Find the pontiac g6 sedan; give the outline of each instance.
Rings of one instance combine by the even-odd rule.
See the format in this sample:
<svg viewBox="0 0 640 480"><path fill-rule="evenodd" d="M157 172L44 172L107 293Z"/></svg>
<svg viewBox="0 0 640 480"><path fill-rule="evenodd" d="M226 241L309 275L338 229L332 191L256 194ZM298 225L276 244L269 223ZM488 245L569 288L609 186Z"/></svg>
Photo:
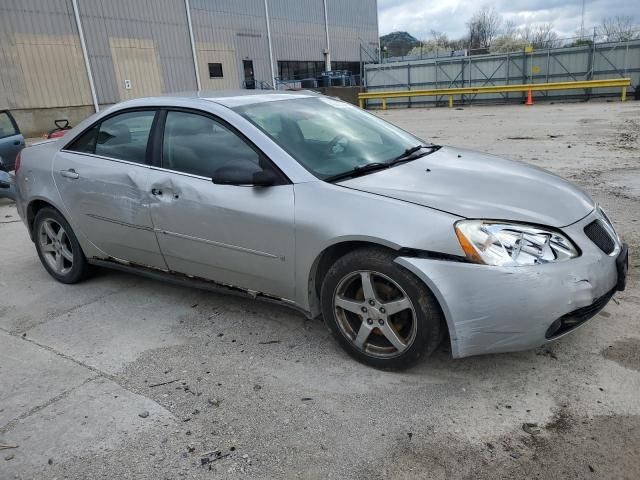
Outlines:
<svg viewBox="0 0 640 480"><path fill-rule="evenodd" d="M488 155L429 143L351 105L312 93L246 93L148 98L124 102L87 119L62 138L25 149L16 165L17 205L45 269L59 282L74 283L86 277L91 265L111 267L208 288L246 294L296 307L310 317L322 316L330 331L349 354L374 367L402 368L431 353L448 336L453 357L533 348L565 334L595 315L625 283L628 253L603 210L583 191L547 171Z"/></svg>

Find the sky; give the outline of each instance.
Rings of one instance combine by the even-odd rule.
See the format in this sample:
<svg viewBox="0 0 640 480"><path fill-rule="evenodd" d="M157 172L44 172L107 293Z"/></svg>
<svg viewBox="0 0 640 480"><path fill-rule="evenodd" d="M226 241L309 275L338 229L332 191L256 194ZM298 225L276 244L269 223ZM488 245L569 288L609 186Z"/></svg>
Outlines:
<svg viewBox="0 0 640 480"><path fill-rule="evenodd" d="M561 37L572 37L580 29L582 5L582 0L488 0L484 2L476 0L378 0L380 35L395 31L407 31L418 39L428 39L430 30L442 31L453 39L464 36L466 32L466 22L475 11L484 6L492 7L500 13L505 20L513 20L518 26L533 25L540 23L551 23ZM593 27L599 24L604 17L619 15L632 15L635 23L640 25L640 0L585 0L585 31L593 31Z"/></svg>

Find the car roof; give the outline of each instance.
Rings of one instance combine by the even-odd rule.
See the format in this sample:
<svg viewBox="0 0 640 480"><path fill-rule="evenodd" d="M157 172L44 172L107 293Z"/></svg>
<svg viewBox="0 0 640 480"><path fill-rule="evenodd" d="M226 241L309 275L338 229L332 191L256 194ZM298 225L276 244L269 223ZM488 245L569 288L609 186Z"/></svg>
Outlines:
<svg viewBox="0 0 640 480"><path fill-rule="evenodd" d="M127 107L146 106L154 104L171 104L171 100L175 100L176 105L180 105L185 101L199 101L216 103L230 108L245 105L277 101L316 97L321 95L308 90L288 91L256 90L222 90L218 91L196 91L172 93L154 97L139 98L120 103L119 107Z"/></svg>

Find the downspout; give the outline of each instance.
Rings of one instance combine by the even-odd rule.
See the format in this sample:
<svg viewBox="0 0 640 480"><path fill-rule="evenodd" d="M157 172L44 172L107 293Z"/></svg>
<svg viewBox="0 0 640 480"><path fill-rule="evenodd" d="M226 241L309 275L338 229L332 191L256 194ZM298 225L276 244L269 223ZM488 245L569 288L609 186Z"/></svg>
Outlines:
<svg viewBox="0 0 640 480"><path fill-rule="evenodd" d="M198 91L202 90L198 64L197 55L194 37L191 17L189 0L185 0L185 6L187 17L187 21L193 58L197 89Z"/></svg>
<svg viewBox="0 0 640 480"><path fill-rule="evenodd" d="M325 29L326 43L325 67L325 71L331 71L331 62L330 47L329 32L328 21L327 4L327 0L323 0Z"/></svg>
<svg viewBox="0 0 640 480"><path fill-rule="evenodd" d="M77 3L77 0L72 0L72 5L80 40L85 65L95 112L99 112L99 106L95 86L92 72L89 60L87 49Z"/></svg>
<svg viewBox="0 0 640 480"><path fill-rule="evenodd" d="M265 15L266 23L269 56L270 70L271 74L272 88L277 91L274 69L273 54L271 34L270 25L269 11L268 6L268 0L264 0Z"/></svg>
<svg viewBox="0 0 640 480"><path fill-rule="evenodd" d="M378 63L382 63L381 52L381 45L379 31L379 15L377 5L377 1L376 4L376 10L375 8L376 14L376 33L377 39L378 59Z"/></svg>

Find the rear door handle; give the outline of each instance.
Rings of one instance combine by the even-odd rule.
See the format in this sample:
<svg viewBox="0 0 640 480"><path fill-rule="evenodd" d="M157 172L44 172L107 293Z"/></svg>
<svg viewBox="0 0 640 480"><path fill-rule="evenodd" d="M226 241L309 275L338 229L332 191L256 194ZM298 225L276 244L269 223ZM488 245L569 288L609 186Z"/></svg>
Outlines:
<svg viewBox="0 0 640 480"><path fill-rule="evenodd" d="M14 141L14 145L21 145L22 143L23 142L19 140L15 140L17 141Z"/></svg>
<svg viewBox="0 0 640 480"><path fill-rule="evenodd" d="M69 170L64 170L60 171L60 174L64 177L72 179L77 179L81 176L73 169L67 169Z"/></svg>

